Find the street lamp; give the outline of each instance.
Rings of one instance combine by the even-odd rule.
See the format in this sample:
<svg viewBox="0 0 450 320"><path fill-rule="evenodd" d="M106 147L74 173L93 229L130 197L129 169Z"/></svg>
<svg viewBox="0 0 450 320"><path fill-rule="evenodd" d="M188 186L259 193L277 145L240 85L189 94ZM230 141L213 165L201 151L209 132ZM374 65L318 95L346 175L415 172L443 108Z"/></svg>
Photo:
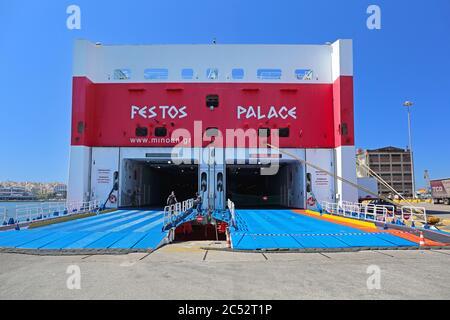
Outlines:
<svg viewBox="0 0 450 320"><path fill-rule="evenodd" d="M410 101L406 101L402 104L407 108L408 116L408 127L409 147L410 152L411 170L412 186L412 190L413 198L416 198L415 187L414 165L413 158L412 142L411 131L411 117L410 110L414 103Z"/></svg>

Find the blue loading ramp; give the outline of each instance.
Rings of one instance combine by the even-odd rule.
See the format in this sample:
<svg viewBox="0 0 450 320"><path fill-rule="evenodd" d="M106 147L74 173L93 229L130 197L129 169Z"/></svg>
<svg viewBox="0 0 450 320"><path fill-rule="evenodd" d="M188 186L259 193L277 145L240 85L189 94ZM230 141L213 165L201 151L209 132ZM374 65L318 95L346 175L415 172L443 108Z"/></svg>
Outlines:
<svg viewBox="0 0 450 320"><path fill-rule="evenodd" d="M290 210L235 210L236 222L236 228L230 226L230 231L231 241L234 249L242 250L283 249L338 249L368 247L381 247L385 248L404 247L417 247L417 244L396 236L382 232L365 232L358 229L300 214L294 212Z"/></svg>
<svg viewBox="0 0 450 320"><path fill-rule="evenodd" d="M289 210L236 210L236 228L230 227L231 240L234 249L243 250L282 249L323 249L369 247L417 247L417 244L390 234L381 232L372 233L296 213ZM156 249L167 236L167 232L163 230L163 211L120 210L114 212L29 230L0 232L0 248L46 250L121 249L142 250ZM213 214L216 219L227 221L231 217L223 212ZM177 223L180 224L195 219L196 213L192 212Z"/></svg>
<svg viewBox="0 0 450 320"><path fill-rule="evenodd" d="M11 230L13 231L0 232L0 248L34 249L45 250L110 249L156 249L168 234L162 231L163 223L163 211L121 210L112 212L82 219L66 222L29 230L25 229L19 231Z"/></svg>

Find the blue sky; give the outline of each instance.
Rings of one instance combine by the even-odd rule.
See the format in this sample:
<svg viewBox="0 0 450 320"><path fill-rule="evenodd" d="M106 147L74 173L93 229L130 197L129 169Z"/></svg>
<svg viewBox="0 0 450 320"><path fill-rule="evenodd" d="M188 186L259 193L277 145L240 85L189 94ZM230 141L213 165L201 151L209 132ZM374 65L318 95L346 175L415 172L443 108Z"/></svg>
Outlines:
<svg viewBox="0 0 450 320"><path fill-rule="evenodd" d="M39 181L67 181L70 137L72 50L74 38L83 38L110 44L167 43L209 43L215 37L219 43L323 43L341 38L354 39L355 108L356 146L364 148L375 148L389 145L407 147L407 113L401 102L407 99L414 102L412 120L417 184L423 186L423 171L428 168L432 178L450 176L450 0L417 1L405 0L288 1L284 0L200 0L180 1L166 0L91 1L85 0L0 0L0 159L0 180ZM366 26L366 9L371 3L380 6L382 15L381 30L369 30ZM81 30L67 30L66 25L66 8L73 3L81 7Z"/></svg>

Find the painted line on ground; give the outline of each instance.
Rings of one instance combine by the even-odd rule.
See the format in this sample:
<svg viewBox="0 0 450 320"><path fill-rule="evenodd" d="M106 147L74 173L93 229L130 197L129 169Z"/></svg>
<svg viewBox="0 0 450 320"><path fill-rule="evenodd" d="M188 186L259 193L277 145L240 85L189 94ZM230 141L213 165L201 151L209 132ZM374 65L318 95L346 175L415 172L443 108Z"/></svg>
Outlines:
<svg viewBox="0 0 450 320"><path fill-rule="evenodd" d="M155 213L137 220L132 221L128 223L121 225L110 230L112 232L118 232L133 226L151 219L155 218L155 217L163 215L163 212L158 212L156 213Z"/></svg>
<svg viewBox="0 0 450 320"><path fill-rule="evenodd" d="M135 232L146 232L150 230L156 226L159 226L160 224L161 228L164 220L164 218L162 218L149 224L145 226L135 230Z"/></svg>
<svg viewBox="0 0 450 320"><path fill-rule="evenodd" d="M153 211L144 211L140 213L135 215L134 215L131 217L126 217L104 223L99 224L89 228L85 229L87 231L93 231L104 228L110 226L126 221L128 221L132 218L134 219L142 216L147 215Z"/></svg>

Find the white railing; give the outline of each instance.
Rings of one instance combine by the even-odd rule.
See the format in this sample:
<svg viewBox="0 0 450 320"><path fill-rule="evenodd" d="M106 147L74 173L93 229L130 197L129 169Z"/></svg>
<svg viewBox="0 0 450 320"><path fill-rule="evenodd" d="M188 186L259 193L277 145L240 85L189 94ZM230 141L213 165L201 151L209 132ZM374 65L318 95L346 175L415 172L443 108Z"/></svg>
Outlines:
<svg viewBox="0 0 450 320"><path fill-rule="evenodd" d="M0 227L5 221L7 224L8 220L7 222L8 217L7 214L7 209L4 207L0 207L0 216L2 220L0 220Z"/></svg>
<svg viewBox="0 0 450 320"><path fill-rule="evenodd" d="M321 204L324 210L332 214L347 217L383 222L388 221L389 217L392 217L394 210L394 206L370 205L366 205L359 203L354 203L343 201L341 203L337 203L323 202Z"/></svg>
<svg viewBox="0 0 450 320"><path fill-rule="evenodd" d="M86 202L52 202L30 205L17 205L15 211L15 215L11 215L14 217L16 223L22 224L37 221L45 220L58 217L83 213L89 212L93 212L99 209L100 201L96 200Z"/></svg>
<svg viewBox="0 0 450 320"><path fill-rule="evenodd" d="M418 223L427 224L426 209L421 207L404 206L396 210L393 205L379 205L356 203L343 201L339 203L323 202L321 204L323 209L328 213L335 215L379 222L392 223L399 220L405 225L410 225Z"/></svg>
<svg viewBox="0 0 450 320"><path fill-rule="evenodd" d="M163 219L164 228L174 222L178 220L179 217L194 206L194 199L188 199L188 200L164 207L164 221Z"/></svg>
<svg viewBox="0 0 450 320"><path fill-rule="evenodd" d="M227 206L230 212L231 217L230 218L230 225L234 227L236 226L235 211L235 206L234 202L233 202L229 199L228 198L227 205Z"/></svg>

